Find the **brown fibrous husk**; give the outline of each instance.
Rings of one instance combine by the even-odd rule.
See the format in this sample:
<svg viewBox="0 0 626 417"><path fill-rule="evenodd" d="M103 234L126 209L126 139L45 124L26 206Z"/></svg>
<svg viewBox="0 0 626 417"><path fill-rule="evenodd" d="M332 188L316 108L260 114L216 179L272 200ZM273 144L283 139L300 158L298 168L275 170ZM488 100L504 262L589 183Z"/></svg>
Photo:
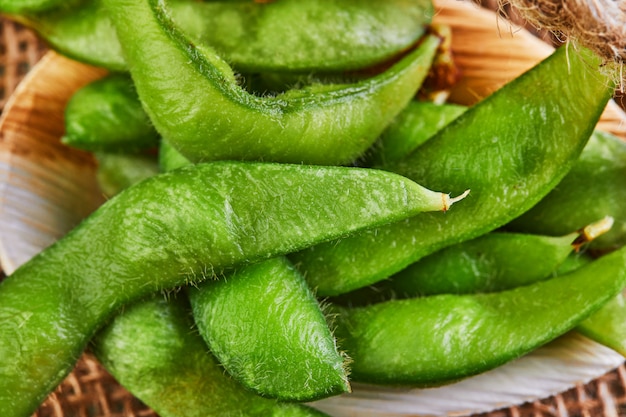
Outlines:
<svg viewBox="0 0 626 417"><path fill-rule="evenodd" d="M539 29L550 31L558 39L582 45L594 51L608 64L613 63L622 67L626 61L626 2L622 0L499 0L501 6L509 5L515 10L531 25Z"/></svg>

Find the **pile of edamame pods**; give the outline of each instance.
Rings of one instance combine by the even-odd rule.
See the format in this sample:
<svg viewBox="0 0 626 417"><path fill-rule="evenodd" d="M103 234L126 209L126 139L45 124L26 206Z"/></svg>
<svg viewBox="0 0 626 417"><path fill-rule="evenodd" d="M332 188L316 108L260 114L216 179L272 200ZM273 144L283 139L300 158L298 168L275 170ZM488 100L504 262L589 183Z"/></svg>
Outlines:
<svg viewBox="0 0 626 417"><path fill-rule="evenodd" d="M442 34L429 25L434 8L427 0L209 1L169 0L0 0L0 10L37 30L54 48L68 56L110 69L112 73L77 92L67 107L65 144L92 152L99 163L98 181L109 200L64 237L0 282L0 416L28 417L69 372L83 351L89 348L121 384L162 416L311 416L324 414L302 403L350 391L351 381L422 387L441 385L484 372L525 354L573 329L619 352L626 353L621 292L626 285L626 142L593 129L613 92L615 77L590 50L560 48L538 65L470 108L416 99L441 51Z"/></svg>

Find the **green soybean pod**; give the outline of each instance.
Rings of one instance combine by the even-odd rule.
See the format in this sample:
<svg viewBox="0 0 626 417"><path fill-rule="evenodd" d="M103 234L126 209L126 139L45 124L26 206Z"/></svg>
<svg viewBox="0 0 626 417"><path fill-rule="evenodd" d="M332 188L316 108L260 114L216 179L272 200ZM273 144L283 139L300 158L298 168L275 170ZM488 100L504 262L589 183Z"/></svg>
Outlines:
<svg viewBox="0 0 626 417"><path fill-rule="evenodd" d="M310 401L350 391L345 358L337 350L334 337L315 297L302 277L284 256L245 267L224 279L205 282L196 289L189 289L189 295L195 320L201 335L226 371L248 388L264 396L283 400Z"/></svg>
<svg viewBox="0 0 626 417"><path fill-rule="evenodd" d="M123 56L122 49L113 25L104 7L102 0L76 0L74 7L53 7L41 12L31 11L25 12L12 16L13 19L34 30L50 47L58 52L75 60L119 72L127 71L127 66Z"/></svg>
<svg viewBox="0 0 626 417"><path fill-rule="evenodd" d="M594 258L589 255L588 251L570 254L560 266L557 270L557 275L561 274L565 274L573 271L592 262Z"/></svg>
<svg viewBox="0 0 626 417"><path fill-rule="evenodd" d="M160 0L129 1L125 0L105 0L122 43L138 93L148 114L162 137L191 161L224 159L251 160L335 165L350 163L369 147L386 126L414 95L425 77L440 42L439 38L431 35L424 37L419 46L385 72L353 84L312 86L271 97L260 97L249 94L239 86L231 68L210 48L204 45L194 46L168 15L167 6ZM138 21L144 22L140 27L132 24Z"/></svg>
<svg viewBox="0 0 626 417"><path fill-rule="evenodd" d="M288 0L263 4L251 1L220 1L198 2L185 0L167 2L174 21L182 27L195 44L204 43L215 47L222 56L238 70L258 72L262 71L339 72L367 67L390 59L413 45L423 34L434 13L432 3L427 0L366 1L362 0L326 0L311 2ZM121 46L109 17L103 7L102 0L84 0L73 7L62 7L58 0L28 0L34 3L43 3L44 12L37 12L36 7L20 7L12 0L0 0L0 10L16 12L15 17L35 30L56 50L75 59L117 71L126 71L127 67Z"/></svg>
<svg viewBox="0 0 626 417"><path fill-rule="evenodd" d="M278 402L258 396L244 388L226 374L195 330L188 305L181 293L168 300L156 297L127 307L93 339L92 346L97 358L116 379L136 397L149 406L162 417L208 417L239 416L262 417L270 416L309 417L321 417L325 414L304 405Z"/></svg>
<svg viewBox="0 0 626 417"><path fill-rule="evenodd" d="M313 247L289 257L303 273L312 288L316 288L319 296L336 295L372 284L398 272L417 260L446 246L473 238L499 228L529 209L551 191L572 167L592 133L593 128L612 93L612 77L596 70L600 61L591 53L582 49L572 52L562 48L535 67L468 110L408 156L385 168L433 187L449 184L456 191L466 189L471 184L472 193L454 213L425 214L400 222ZM605 215L594 216L592 221Z"/></svg>
<svg viewBox="0 0 626 417"><path fill-rule="evenodd" d="M263 396L287 400L308 401L350 390L344 358L337 350L334 338L317 301L302 277L284 256L244 267L218 280L209 281L189 290L195 321L201 335L224 368L239 382ZM164 142L161 149L161 164L165 170L175 169L190 163Z"/></svg>
<svg viewBox="0 0 626 417"><path fill-rule="evenodd" d="M625 356L626 356L626 327L623 319L626 315L626 309L624 297L623 291L610 300L597 311L576 326L575 330L589 338ZM558 269L557 274L565 274L575 270L593 262L594 258L587 253L577 253L569 256L563 264Z"/></svg>
<svg viewBox="0 0 626 417"><path fill-rule="evenodd" d="M29 13L42 12L61 7L66 8L70 8L76 5L80 0L4 0L0 0L0 13L6 14L17 15Z"/></svg>
<svg viewBox="0 0 626 417"><path fill-rule="evenodd" d="M618 248L626 244L626 176L626 142L609 133L596 131L583 151L579 159L565 178L543 199L531 209L507 225L507 229L513 231L557 235L566 229L575 229L603 215L611 215L616 221L611 231L595 240L589 247L602 251Z"/></svg>
<svg viewBox="0 0 626 417"><path fill-rule="evenodd" d="M389 279L388 285L384 285L385 289L393 291L403 297L448 293L455 294L501 291L545 279L550 278L557 268L574 249L572 244L578 233L557 237L523 234L498 233L494 232L443 249L418 261Z"/></svg>
<svg viewBox="0 0 626 417"><path fill-rule="evenodd" d="M282 94L289 90L296 89L300 89L304 87L319 84L342 84L355 83L373 74L368 73L368 69L364 69L364 71L360 72L330 74L322 73L251 73L244 73L240 74L241 84L248 92L258 96L269 96Z"/></svg>
<svg viewBox="0 0 626 417"><path fill-rule="evenodd" d="M622 318L626 316L626 310L623 290L622 292L602 306L601 308L576 326L575 330L593 340L626 356L626 327ZM556 274L561 275L571 272L588 264L594 260L587 252L571 253L557 269Z"/></svg>
<svg viewBox="0 0 626 417"><path fill-rule="evenodd" d="M158 146L159 136L142 107L135 90L132 81L128 75L120 74L112 74L93 82L78 90L72 97L67 105L65 112L65 133L61 140L66 145L92 152L104 152L133 153L141 150Z"/></svg>
<svg viewBox="0 0 626 417"><path fill-rule="evenodd" d="M167 141L162 140L159 147L158 160L160 168L163 172L165 172L191 164L190 161L181 154L173 147L167 143Z"/></svg>
<svg viewBox="0 0 626 417"><path fill-rule="evenodd" d="M440 295L410 299L389 301L360 308L338 308L336 334L341 346L351 358L351 380L387 384L407 384L424 386L439 385L483 372L519 357L573 328L620 292L626 284L626 247L603 257L573 272L544 281L502 292L473 295Z"/></svg>
<svg viewBox="0 0 626 417"><path fill-rule="evenodd" d="M185 22L185 30L193 39L211 46L234 67L243 71L266 72L338 72L369 67L386 61L412 46L424 33L434 14L432 2L425 0L389 0L385 1L357 0L320 0L313 2L304 2L296 0L282 0L261 4L249 1L190 3L182 3L171 9L173 20L177 22Z"/></svg>
<svg viewBox="0 0 626 417"><path fill-rule="evenodd" d="M384 166L401 159L425 142L440 130L464 112L467 108L463 106L452 104L439 104L431 102L413 100L407 106L393 121L385 130L377 141L367 153L364 163L371 166Z"/></svg>
<svg viewBox="0 0 626 417"><path fill-rule="evenodd" d="M412 215L422 210L441 209L450 204L441 194L430 191L401 176L371 169L234 162L192 165L151 177L125 190L109 200L66 236L23 265L0 283L0 416L19 417L30 415L71 369L95 331L122 306L156 291L202 281L232 267L277 256L366 227L371 227Z"/></svg>
<svg viewBox="0 0 626 417"><path fill-rule="evenodd" d="M516 233L492 232L471 240L447 247L423 258L380 284L379 289L403 298L444 293L460 294L502 291L553 277L572 252L577 251L599 236L609 231L613 223L613 219L608 217L589 225L581 230L559 237Z"/></svg>
<svg viewBox="0 0 626 417"><path fill-rule="evenodd" d="M591 241L609 230L612 225L612 218L608 217L586 227L582 230L558 237L496 231L442 249L419 260L405 269L378 283L332 298L332 301L341 305L360 306L393 299L399 299L440 294L470 294L501 291L551 278L556 275L568 272L583 265L588 259L579 251Z"/></svg>
<svg viewBox="0 0 626 417"><path fill-rule="evenodd" d="M626 301L624 298L624 290L622 292L602 306L599 310L576 326L575 330L589 338L626 356L626 329L623 318L626 317ZM586 254L577 254L567 258L566 262L563 263L559 269L558 273L562 274L570 272L582 267L593 261L593 258Z"/></svg>
<svg viewBox="0 0 626 417"><path fill-rule="evenodd" d="M626 317L626 301L622 292L602 306L598 311L588 318L580 323L576 328L577 331L593 340L606 346L614 350L622 355L626 356L626 326L624 318Z"/></svg>
<svg viewBox="0 0 626 417"><path fill-rule="evenodd" d="M97 164L96 178L101 189L104 195L109 198L113 196L122 190L140 181L160 173L159 165L155 158L149 155L133 154L126 154L100 153L100 152L95 155L98 165Z"/></svg>

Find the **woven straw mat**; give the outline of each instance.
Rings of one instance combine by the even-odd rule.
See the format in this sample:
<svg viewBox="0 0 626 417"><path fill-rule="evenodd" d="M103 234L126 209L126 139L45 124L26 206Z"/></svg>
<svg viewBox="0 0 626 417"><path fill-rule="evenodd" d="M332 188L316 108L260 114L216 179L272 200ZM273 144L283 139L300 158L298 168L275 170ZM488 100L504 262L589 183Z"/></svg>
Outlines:
<svg viewBox="0 0 626 417"><path fill-rule="evenodd" d="M74 370L38 410L33 417L156 417L155 413L120 386L108 372L89 354L84 354ZM626 369L624 365L585 385L581 384L566 392L535 402L482 414L474 417L565 417L626 416ZM0 111L4 106L7 99L19 82L29 70L42 56L47 49L32 32L12 22L0 17Z"/></svg>

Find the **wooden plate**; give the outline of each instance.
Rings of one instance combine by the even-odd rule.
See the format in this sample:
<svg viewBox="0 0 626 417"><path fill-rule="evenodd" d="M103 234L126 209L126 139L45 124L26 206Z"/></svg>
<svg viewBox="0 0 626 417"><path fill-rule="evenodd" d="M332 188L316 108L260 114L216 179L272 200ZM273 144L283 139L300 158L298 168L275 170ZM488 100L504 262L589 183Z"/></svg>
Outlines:
<svg viewBox="0 0 626 417"><path fill-rule="evenodd" d="M47 54L21 84L8 103L0 121L0 265L7 274L71 229L103 201L95 179L95 164L91 155L64 147L59 140L63 133L63 116L65 105L73 92L87 83L103 76L106 71L75 62L51 52ZM544 398L595 378L619 366L624 361L622 356L575 333L570 333L531 354L492 371L445 387L429 389L396 389L355 384L353 393L316 402L312 405L334 416L382 417L420 415L462 415L482 412ZM462 82L451 92L451 100L462 104L473 104L549 55L554 49L525 31L514 27L491 12L469 3L453 0L439 0L435 22L450 25L453 31L453 52L463 74ZM613 101L607 108L598 127L626 138L626 116Z"/></svg>

